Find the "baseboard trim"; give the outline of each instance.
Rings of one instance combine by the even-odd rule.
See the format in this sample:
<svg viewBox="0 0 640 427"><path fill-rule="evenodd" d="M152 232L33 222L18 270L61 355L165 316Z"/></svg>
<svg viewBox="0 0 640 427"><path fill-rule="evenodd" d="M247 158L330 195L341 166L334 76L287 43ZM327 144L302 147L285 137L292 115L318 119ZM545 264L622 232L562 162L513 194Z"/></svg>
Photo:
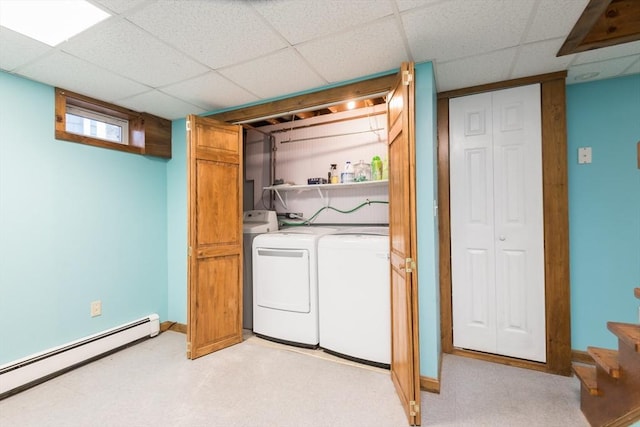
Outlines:
<svg viewBox="0 0 640 427"><path fill-rule="evenodd" d="M438 394L440 393L440 382L438 379L422 376L420 376L420 386L421 390Z"/></svg>
<svg viewBox="0 0 640 427"><path fill-rule="evenodd" d="M165 321L160 324L160 332L164 332L168 330L172 331L186 334L187 330L187 325L176 322L170 321Z"/></svg>
<svg viewBox="0 0 640 427"><path fill-rule="evenodd" d="M584 364L595 365L595 363L593 359L588 353L589 352L578 350L572 350L572 361L576 363L580 363Z"/></svg>

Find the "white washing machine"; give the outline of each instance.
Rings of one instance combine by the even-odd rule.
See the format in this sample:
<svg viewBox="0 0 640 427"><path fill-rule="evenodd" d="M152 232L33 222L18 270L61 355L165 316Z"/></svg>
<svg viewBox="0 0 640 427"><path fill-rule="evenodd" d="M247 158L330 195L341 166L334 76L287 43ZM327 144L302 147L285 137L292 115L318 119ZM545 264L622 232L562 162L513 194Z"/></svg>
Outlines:
<svg viewBox="0 0 640 427"><path fill-rule="evenodd" d="M253 291L252 268L252 246L253 240L257 235L278 230L278 223L276 211L262 210L252 210L243 212L243 329L253 329Z"/></svg>
<svg viewBox="0 0 640 427"><path fill-rule="evenodd" d="M337 230L329 227L297 226L257 236L253 242L253 332L260 336L300 346L316 347L319 341L318 320L317 242L320 237Z"/></svg>
<svg viewBox="0 0 640 427"><path fill-rule="evenodd" d="M320 347L338 355L378 366L388 367L391 360L390 284L389 233L387 227L358 227L339 231L338 233L324 236L318 242L319 309Z"/></svg>

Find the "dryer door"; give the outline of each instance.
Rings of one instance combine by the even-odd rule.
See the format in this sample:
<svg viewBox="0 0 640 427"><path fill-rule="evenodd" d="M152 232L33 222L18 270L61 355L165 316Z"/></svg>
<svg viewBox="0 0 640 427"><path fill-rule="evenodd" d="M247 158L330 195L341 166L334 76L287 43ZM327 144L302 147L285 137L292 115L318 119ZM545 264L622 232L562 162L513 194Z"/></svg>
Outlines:
<svg viewBox="0 0 640 427"><path fill-rule="evenodd" d="M253 261L254 265L254 285L257 305L266 308L303 313L310 313L310 267L308 250L302 249L280 249L256 248Z"/></svg>

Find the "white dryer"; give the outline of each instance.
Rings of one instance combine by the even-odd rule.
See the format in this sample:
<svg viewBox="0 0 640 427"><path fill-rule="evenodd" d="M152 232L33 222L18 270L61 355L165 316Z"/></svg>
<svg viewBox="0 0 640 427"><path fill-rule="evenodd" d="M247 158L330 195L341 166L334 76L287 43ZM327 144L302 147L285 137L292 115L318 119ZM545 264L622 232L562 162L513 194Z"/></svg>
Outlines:
<svg viewBox="0 0 640 427"><path fill-rule="evenodd" d="M378 366L388 367L391 359L390 286L389 234L388 227L358 227L339 231L338 233L324 236L319 240L318 251L320 347L335 354Z"/></svg>
<svg viewBox="0 0 640 427"><path fill-rule="evenodd" d="M243 329L253 329L253 289L252 266L252 243L254 238L260 234L278 230L278 223L276 211L262 210L252 210L243 212Z"/></svg>
<svg viewBox="0 0 640 427"><path fill-rule="evenodd" d="M333 228L305 226L298 226L256 236L253 242L253 332L260 336L301 346L316 347L319 341L318 320L317 244L320 237L337 230Z"/></svg>

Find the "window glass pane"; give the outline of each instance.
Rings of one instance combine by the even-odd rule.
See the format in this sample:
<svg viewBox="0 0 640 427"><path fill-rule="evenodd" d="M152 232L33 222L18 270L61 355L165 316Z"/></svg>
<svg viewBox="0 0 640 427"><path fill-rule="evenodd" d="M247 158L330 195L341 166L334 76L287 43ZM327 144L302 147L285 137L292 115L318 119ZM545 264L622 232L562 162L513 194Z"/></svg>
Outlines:
<svg viewBox="0 0 640 427"><path fill-rule="evenodd" d="M106 116L76 107L68 107L66 114L66 131L68 132L117 143L124 144L128 144L128 124L126 121L113 117Z"/></svg>

